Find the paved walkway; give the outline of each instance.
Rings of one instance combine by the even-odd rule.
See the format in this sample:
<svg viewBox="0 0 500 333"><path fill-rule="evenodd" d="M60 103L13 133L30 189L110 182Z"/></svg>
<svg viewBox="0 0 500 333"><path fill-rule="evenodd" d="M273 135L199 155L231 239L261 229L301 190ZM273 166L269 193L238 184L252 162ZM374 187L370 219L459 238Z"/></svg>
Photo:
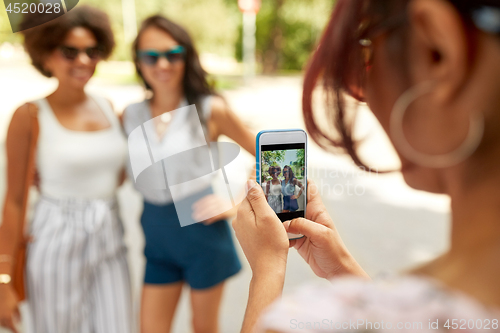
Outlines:
<svg viewBox="0 0 500 333"><path fill-rule="evenodd" d="M311 142L308 159L310 178L316 180L325 203L348 247L368 273L374 275L385 269L401 270L433 258L448 247L448 202L446 198L414 191L406 186L399 175L377 176L359 172L346 158L326 154ZM256 131L273 128L304 128L301 113L301 77L258 77L245 87L223 92L237 114ZM0 64L0 198L2 203L5 189L5 157L4 146L5 132L13 110L24 102L45 95L54 89L56 82L42 77L26 64ZM129 183L125 183L119 194L125 226L135 295L139 295L144 263L142 252L144 241L138 221L141 208L140 198ZM251 272L242 252L238 246L239 253L244 267L242 272L228 281L223 300L221 320L221 333L233 333L238 331L244 314ZM387 140L367 111L361 108L358 133L369 138L368 143L362 147L363 155L376 166L389 162L394 165L396 160L393 153L388 147ZM111 99L117 109L121 111L127 104L143 99L143 90L137 85L114 86L94 80L88 89L104 95ZM297 286L308 281L329 282L319 280L292 248L290 255L285 287L285 293L290 292ZM191 332L189 303L186 292L181 299L174 326L173 332L180 333ZM247 155L249 167L254 159Z"/></svg>

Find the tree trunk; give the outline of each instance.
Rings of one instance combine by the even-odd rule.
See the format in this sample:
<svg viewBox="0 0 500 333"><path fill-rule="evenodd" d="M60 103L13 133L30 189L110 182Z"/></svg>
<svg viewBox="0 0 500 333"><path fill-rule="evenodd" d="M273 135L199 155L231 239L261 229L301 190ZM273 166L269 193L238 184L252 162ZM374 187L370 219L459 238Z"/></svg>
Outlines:
<svg viewBox="0 0 500 333"><path fill-rule="evenodd" d="M283 39L283 35L281 15L281 9L283 5L285 0L275 0L274 16L272 22L273 27L267 41L267 46L264 52L263 59L263 74L269 74L276 73L276 72L280 66L282 47Z"/></svg>

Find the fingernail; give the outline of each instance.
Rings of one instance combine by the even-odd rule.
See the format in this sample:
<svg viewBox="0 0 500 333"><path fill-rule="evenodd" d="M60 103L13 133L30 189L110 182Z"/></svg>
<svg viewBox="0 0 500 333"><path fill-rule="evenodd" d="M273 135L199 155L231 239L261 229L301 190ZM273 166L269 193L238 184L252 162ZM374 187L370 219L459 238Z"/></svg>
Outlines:
<svg viewBox="0 0 500 333"><path fill-rule="evenodd" d="M286 230L288 230L290 225L291 221L286 221L282 223L284 224L283 225Z"/></svg>
<svg viewBox="0 0 500 333"><path fill-rule="evenodd" d="M253 189L253 187L255 183L254 181L250 179L250 180L247 181L246 186L246 191L249 192L252 187Z"/></svg>

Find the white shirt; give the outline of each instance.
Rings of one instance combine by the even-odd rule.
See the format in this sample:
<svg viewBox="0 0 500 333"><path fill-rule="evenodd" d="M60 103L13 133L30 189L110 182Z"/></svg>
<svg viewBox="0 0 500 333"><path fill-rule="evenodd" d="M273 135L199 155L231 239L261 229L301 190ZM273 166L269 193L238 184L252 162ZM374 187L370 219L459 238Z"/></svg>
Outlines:
<svg viewBox="0 0 500 333"><path fill-rule="evenodd" d="M91 96L98 105L109 121L110 127L96 131L77 131L68 129L61 124L55 115L46 99L41 99L33 102L38 106L39 135L37 145L37 168L40 178L40 188L41 194L56 198L69 198L101 199L113 197L119 184L120 173L125 165L127 150L126 142L118 120L113 111L110 104L103 97Z"/></svg>

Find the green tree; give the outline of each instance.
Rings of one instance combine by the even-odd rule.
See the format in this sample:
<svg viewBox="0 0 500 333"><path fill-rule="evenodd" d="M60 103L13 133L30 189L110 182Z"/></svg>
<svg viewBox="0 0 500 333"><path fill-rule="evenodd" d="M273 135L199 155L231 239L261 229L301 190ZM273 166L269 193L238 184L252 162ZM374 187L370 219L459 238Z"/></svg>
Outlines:
<svg viewBox="0 0 500 333"><path fill-rule="evenodd" d="M261 65L263 73L273 73L279 70L302 70L314 49L332 10L335 0L264 0L257 16L256 21L257 28L256 37L257 61ZM236 49L236 58L242 60L242 29L240 24Z"/></svg>
<svg viewBox="0 0 500 333"><path fill-rule="evenodd" d="M275 165L275 166L279 165L279 163L284 161L285 157L285 152L284 150L281 150L277 151L266 151L262 153L264 163L269 166L271 166Z"/></svg>

